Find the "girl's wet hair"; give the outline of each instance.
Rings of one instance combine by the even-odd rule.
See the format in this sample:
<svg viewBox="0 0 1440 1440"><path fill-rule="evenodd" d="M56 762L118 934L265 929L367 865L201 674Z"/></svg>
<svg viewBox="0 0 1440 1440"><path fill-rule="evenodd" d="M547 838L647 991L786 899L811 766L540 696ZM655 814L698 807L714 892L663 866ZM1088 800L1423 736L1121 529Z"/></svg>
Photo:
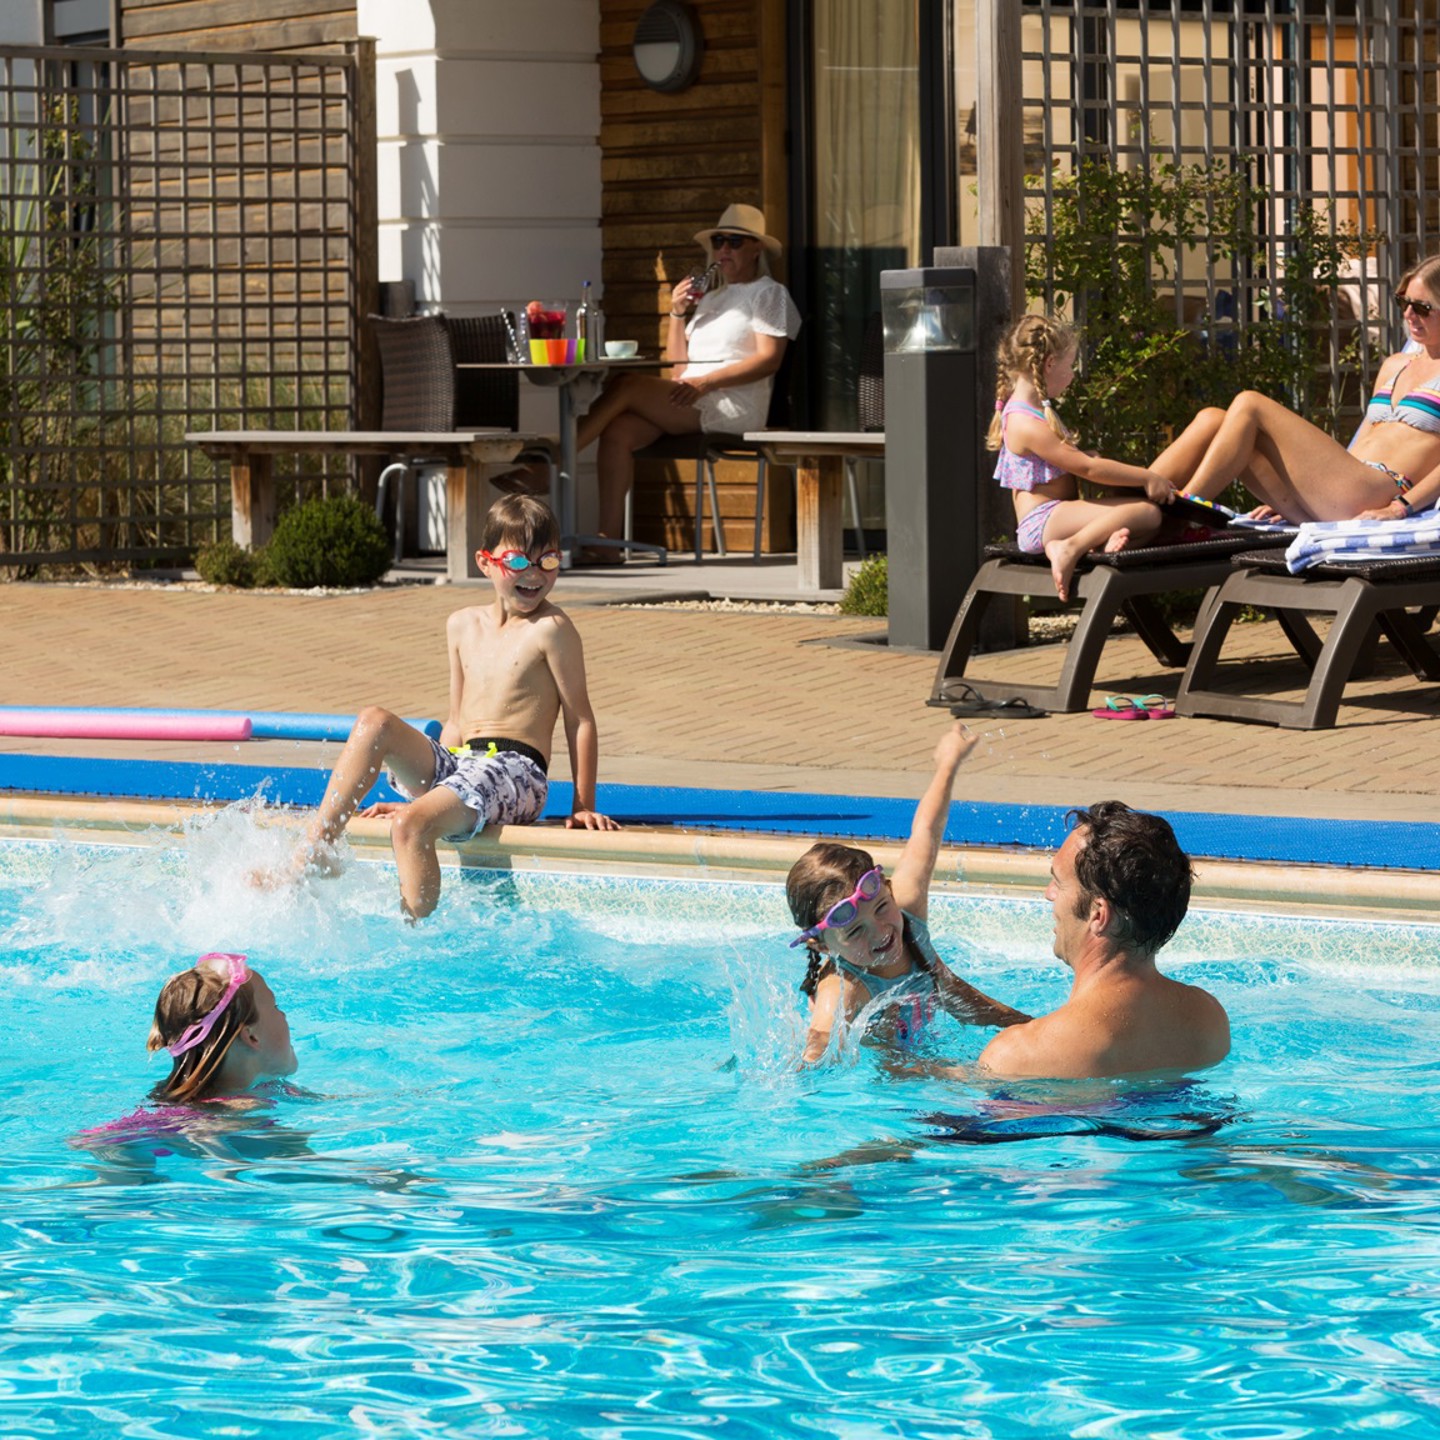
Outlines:
<svg viewBox="0 0 1440 1440"><path fill-rule="evenodd" d="M151 1090L152 1099L170 1101L199 1101L212 1094L227 1052L241 1030L257 1021L258 1015L252 979L247 979L218 1017L212 1029L202 1042L173 1059L170 1075ZM230 981L227 976L206 965L176 974L166 982L156 1002L147 1051L161 1051L178 1042L188 1028L208 1015L224 995Z"/></svg>
<svg viewBox="0 0 1440 1440"><path fill-rule="evenodd" d="M793 865L787 877L786 896L796 926L802 930L810 928L834 905L853 893L861 877L876 867L873 858L866 852L857 848L833 843L822 842L814 845ZM816 939L807 940L808 969L800 987L807 996L813 996L827 960Z"/></svg>
<svg viewBox="0 0 1440 1440"><path fill-rule="evenodd" d="M1029 314L1014 323L1001 339L997 354L996 410L987 434L986 448L998 452L1003 440L1002 409L1013 393L1017 377L1025 376L1043 399L1046 419L1057 435L1073 443L1075 438L1053 412L1049 404L1044 377L1045 364L1049 359L1063 356L1078 344L1078 332L1068 323L1050 316Z"/></svg>
<svg viewBox="0 0 1440 1440"><path fill-rule="evenodd" d="M481 548L497 553L504 549L515 549L528 556L534 556L560 547L560 527L554 512L544 500L528 495L506 495L497 500L486 513Z"/></svg>

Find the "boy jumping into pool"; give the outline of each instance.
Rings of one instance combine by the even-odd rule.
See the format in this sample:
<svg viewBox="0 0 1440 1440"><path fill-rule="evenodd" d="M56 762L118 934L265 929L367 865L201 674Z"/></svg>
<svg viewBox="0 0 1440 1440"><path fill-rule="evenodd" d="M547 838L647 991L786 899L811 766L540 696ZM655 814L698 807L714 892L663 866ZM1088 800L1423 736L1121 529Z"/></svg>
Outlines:
<svg viewBox="0 0 1440 1440"><path fill-rule="evenodd" d="M373 804L360 814L389 817L404 910L414 920L433 912L442 886L436 847L438 840L465 841L486 825L534 823L542 814L548 791L547 773L556 718L563 713L575 794L567 828L614 830L620 826L594 809L599 739L588 694L581 640L568 616L548 599L560 568L559 526L545 502L529 496L504 496L487 512L478 564L495 589L494 602L456 610L446 624L451 680L449 714L437 742L380 706L362 710L333 771L325 796L288 868L254 877L264 886L311 872L332 875L337 869L334 845L383 767L409 802Z"/></svg>

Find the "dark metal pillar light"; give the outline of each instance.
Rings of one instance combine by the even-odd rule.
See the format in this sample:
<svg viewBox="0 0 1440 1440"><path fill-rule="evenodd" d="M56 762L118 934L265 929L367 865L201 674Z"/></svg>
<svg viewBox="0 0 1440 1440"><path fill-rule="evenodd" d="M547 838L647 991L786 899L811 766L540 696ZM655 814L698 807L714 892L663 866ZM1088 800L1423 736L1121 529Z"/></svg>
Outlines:
<svg viewBox="0 0 1440 1440"><path fill-rule="evenodd" d="M643 12L637 22L632 47L634 62L640 77L649 88L667 93L686 90L698 77L704 47L701 26L693 8L681 0L657 0Z"/></svg>
<svg viewBox="0 0 1440 1440"><path fill-rule="evenodd" d="M981 546L976 515L977 388L976 381L976 272L971 268L932 268L880 272L880 291L884 330L887 549L898 564L890 570L888 641L893 646L939 649L976 567Z"/></svg>

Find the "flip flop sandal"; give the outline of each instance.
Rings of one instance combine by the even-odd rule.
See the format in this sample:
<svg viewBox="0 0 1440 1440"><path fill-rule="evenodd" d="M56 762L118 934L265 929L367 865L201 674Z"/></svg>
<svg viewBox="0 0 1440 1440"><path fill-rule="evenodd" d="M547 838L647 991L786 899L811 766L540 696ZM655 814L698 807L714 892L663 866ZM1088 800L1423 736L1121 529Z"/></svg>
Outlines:
<svg viewBox="0 0 1440 1440"><path fill-rule="evenodd" d="M983 704L986 698L969 683L953 677L943 683L933 703L947 705L968 703Z"/></svg>
<svg viewBox="0 0 1440 1440"><path fill-rule="evenodd" d="M1103 707L1092 710L1091 714L1095 718L1126 721L1145 720L1151 718L1151 712L1134 699L1121 695L1112 695L1107 697Z"/></svg>
<svg viewBox="0 0 1440 1440"><path fill-rule="evenodd" d="M1144 710L1151 719L1166 719L1175 718L1176 712L1164 696L1157 694L1135 697L1133 703Z"/></svg>
<svg viewBox="0 0 1440 1440"><path fill-rule="evenodd" d="M950 705L950 715L960 719L974 718L1017 719L1044 717L1048 712L1031 704L1020 697L1010 697L1006 699L988 699L977 694L970 698Z"/></svg>

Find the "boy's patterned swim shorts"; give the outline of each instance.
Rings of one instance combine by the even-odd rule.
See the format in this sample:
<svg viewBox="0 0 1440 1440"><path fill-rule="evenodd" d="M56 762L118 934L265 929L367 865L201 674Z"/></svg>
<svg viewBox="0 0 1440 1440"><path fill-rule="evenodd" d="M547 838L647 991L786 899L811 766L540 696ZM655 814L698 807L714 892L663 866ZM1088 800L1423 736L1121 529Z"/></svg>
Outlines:
<svg viewBox="0 0 1440 1440"><path fill-rule="evenodd" d="M465 841L489 824L532 824L542 814L548 794L548 778L542 766L531 756L499 747L493 755L481 750L463 750L457 755L431 737L435 760L435 773L431 788L449 788L476 817L473 825L444 838L453 842ZM417 798L391 774L386 777L396 790L411 799Z"/></svg>

